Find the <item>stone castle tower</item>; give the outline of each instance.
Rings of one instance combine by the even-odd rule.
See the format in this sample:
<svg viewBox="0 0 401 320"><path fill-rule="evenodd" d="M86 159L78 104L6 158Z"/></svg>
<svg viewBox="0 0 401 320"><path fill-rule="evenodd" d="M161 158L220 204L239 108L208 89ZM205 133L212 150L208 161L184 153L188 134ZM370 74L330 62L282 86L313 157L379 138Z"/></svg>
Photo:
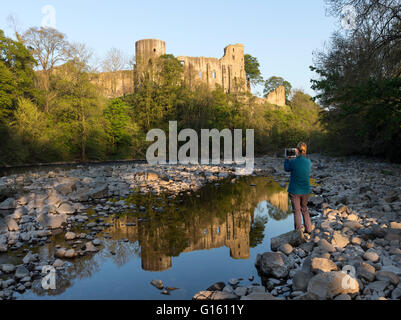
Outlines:
<svg viewBox="0 0 401 320"><path fill-rule="evenodd" d="M224 48L224 54L222 58L177 56L184 68L184 79L191 87L199 83L204 83L211 89L215 89L216 85L221 86L226 93L245 92L249 91L246 78L244 51L244 45L240 44L229 45ZM114 73L101 73L92 81L100 86L104 92L109 97L117 97L132 93L138 87L149 68L158 57L166 54L166 43L158 39L144 39L136 42L135 47L135 59L136 63L133 71L125 70ZM280 106L285 106L285 93L284 88L279 88L264 99L259 99L258 103L268 102Z"/></svg>

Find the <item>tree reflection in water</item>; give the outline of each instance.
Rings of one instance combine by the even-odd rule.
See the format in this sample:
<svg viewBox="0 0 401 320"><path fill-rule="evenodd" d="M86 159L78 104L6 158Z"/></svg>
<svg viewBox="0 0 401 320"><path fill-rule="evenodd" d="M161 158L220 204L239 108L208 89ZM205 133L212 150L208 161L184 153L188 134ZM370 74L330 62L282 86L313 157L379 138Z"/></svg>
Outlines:
<svg viewBox="0 0 401 320"><path fill-rule="evenodd" d="M106 261L111 261L118 266L122 266L132 259L141 259L142 270L158 272L172 268L172 258L187 252L225 247L230 248L230 257L234 259L250 259L250 250L263 242L265 227L270 219L279 220L286 219L289 214L289 204L287 192L271 179L264 177L243 177L234 183L230 180L222 181L219 186L209 185L193 194L179 196L174 199L166 195L156 196L152 194L141 195L137 193L126 199L127 203L145 207L145 211L131 209L119 215L118 220L110 216L105 218L105 223L112 223L111 227L103 229L103 235L110 237L104 240L104 248L96 255L86 256L73 260L64 274L58 277L57 290L45 293L38 282L34 283L33 290L39 296L46 294L58 295L72 286L75 280L90 277L99 270ZM40 249L42 256L53 256L56 244L65 245L62 233L50 244ZM86 230L73 230L80 233Z"/></svg>

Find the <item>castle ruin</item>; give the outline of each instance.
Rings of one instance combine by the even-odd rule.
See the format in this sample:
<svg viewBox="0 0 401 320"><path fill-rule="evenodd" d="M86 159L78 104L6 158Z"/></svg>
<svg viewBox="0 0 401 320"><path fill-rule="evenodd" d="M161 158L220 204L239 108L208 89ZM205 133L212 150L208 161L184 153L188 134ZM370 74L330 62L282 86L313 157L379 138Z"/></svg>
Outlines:
<svg viewBox="0 0 401 320"><path fill-rule="evenodd" d="M178 56L177 58L184 67L184 78L191 87L199 83L203 83L213 90L218 85L227 93L245 92L250 91L248 82L246 78L244 51L244 45L240 44L229 45L224 48L224 56L221 58ZM105 93L109 97L116 97L126 95L134 92L136 87L140 85L141 80L141 76L154 61L161 56L166 54L166 43L158 39L145 39L137 41L135 45L136 53L136 64L133 71L124 70L114 73L100 73L94 81ZM285 106L285 91L284 87L280 87L259 102L266 102L280 106Z"/></svg>

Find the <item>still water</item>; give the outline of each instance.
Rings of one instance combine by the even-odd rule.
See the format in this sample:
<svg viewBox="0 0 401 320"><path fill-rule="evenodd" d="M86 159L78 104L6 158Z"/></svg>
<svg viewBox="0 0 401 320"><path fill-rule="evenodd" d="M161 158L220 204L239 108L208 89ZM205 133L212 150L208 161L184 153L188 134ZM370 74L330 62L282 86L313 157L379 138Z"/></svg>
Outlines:
<svg viewBox="0 0 401 320"><path fill-rule="evenodd" d="M19 299L191 299L194 294L219 281L227 281L232 278L244 278L240 285L249 285L261 281L254 266L256 255L270 250L270 238L289 231L293 228L293 220L286 191L270 178L262 177L245 177L235 181L227 180L218 185L210 184L197 192L171 199L166 196L133 194L126 202L146 207L146 212L131 210L118 215L118 219L112 216L106 217L104 222L112 223L111 227L98 234L105 244L98 253L78 258L70 262L66 272L57 277L57 289L49 291L42 290L39 280L33 284L32 289L23 294L15 295ZM54 254L55 244L68 247L63 241L64 233L54 237L52 242L35 250L43 257L50 257ZM154 279L161 279L165 286L179 288L168 295L163 294L149 283ZM254 276L252 283L247 279ZM74 232L86 232L78 229Z"/></svg>

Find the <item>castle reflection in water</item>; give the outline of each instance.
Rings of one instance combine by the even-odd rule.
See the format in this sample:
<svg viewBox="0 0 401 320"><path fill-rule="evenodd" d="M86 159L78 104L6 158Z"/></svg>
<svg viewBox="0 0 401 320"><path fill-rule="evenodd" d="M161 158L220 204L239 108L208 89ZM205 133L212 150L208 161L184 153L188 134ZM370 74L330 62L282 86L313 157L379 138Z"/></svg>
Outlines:
<svg viewBox="0 0 401 320"><path fill-rule="evenodd" d="M146 222L140 222L137 217L128 214L113 222L114 224L108 231L113 240L128 239L130 243L135 243L139 246L142 269L148 271L163 271L172 268L172 257L188 252L200 250L207 250L224 247L229 248L231 258L236 259L249 259L251 246L250 239L252 235L255 215L255 210L260 202L266 201L270 204L269 219L281 220L287 218L289 208L288 193L275 182L265 178L256 178L258 182L255 186L249 185L256 180L250 178L244 182L232 185L228 183L217 190L215 186L209 186L200 191L198 197L193 196L191 200L182 202L179 206L170 203L167 212L162 213L160 217L152 217ZM135 223L135 226L126 226L130 224Z"/></svg>

